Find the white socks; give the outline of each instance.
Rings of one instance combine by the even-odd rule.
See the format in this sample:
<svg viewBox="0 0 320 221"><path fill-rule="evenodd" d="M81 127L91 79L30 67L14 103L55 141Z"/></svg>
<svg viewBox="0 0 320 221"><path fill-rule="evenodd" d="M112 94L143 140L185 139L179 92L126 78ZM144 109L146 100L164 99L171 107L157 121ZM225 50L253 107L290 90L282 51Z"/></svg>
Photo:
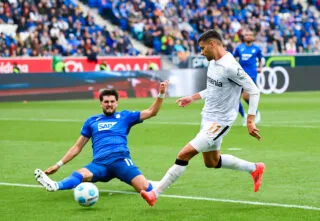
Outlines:
<svg viewBox="0 0 320 221"><path fill-rule="evenodd" d="M166 173L164 177L161 180L159 184L155 190L155 192L157 196L157 198L159 194L165 190L173 183L183 174L186 169L186 166L182 166L175 164L166 172Z"/></svg>
<svg viewBox="0 0 320 221"><path fill-rule="evenodd" d="M256 168L256 167L255 163L252 163L227 154L223 154L222 156L221 154L221 168L226 168L235 170L246 171L250 173L254 172ZM173 183L183 174L186 169L186 166L183 166L175 164L170 168L169 168L165 175L161 180L158 185L154 190L157 196L165 190Z"/></svg>
<svg viewBox="0 0 320 221"><path fill-rule="evenodd" d="M238 158L231 155L226 154L222 154L221 157L221 168L226 168L235 170L246 171L250 173L252 173L254 170L255 172L256 167L255 163L249 162Z"/></svg>

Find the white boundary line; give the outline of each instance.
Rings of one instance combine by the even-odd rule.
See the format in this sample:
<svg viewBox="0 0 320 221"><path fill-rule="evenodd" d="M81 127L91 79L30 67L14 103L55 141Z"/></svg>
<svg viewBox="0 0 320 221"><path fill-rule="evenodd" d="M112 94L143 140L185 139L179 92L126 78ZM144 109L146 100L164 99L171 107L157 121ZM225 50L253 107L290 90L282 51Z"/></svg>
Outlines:
<svg viewBox="0 0 320 221"><path fill-rule="evenodd" d="M308 210L320 211L319 207L308 206L304 205L285 204L275 203L262 202L250 201L241 200L221 199L217 198L201 197L187 196L175 195L171 195L163 194L159 196L162 197L170 198L183 199L194 200L207 201L211 201L227 203L233 203L242 204L253 205L266 206L277 207L292 208ZM0 186L11 186L24 187L39 188L43 188L42 186L38 185L24 184L14 183L0 182ZM100 192L116 193L123 194L129 194L134 195L132 194L137 194L139 193L128 191L107 190L100 190Z"/></svg>
<svg viewBox="0 0 320 221"><path fill-rule="evenodd" d="M320 125L308 125L290 124L293 123L320 123L320 121L314 120L316 121L282 121L270 122L265 124L263 123L258 126L265 127L286 127L305 128L320 128ZM0 121L29 121L58 122L80 122L84 123L85 120L69 119L65 119L45 118L0 118ZM155 121L145 122L148 124L172 125L195 125L200 127L200 122L179 122ZM234 126L240 126L240 124L234 124Z"/></svg>

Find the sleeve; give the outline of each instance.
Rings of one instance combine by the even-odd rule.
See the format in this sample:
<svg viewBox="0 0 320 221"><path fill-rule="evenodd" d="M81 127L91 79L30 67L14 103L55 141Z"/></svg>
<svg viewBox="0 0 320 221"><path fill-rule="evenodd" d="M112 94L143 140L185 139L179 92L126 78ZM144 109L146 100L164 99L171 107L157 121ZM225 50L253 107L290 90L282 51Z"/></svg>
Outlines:
<svg viewBox="0 0 320 221"><path fill-rule="evenodd" d="M227 74L230 81L235 83L242 87L249 95L249 103L248 114L252 115L256 115L256 113L258 106L260 94L260 90L258 89L256 85L246 72L242 69L240 65L231 65L231 67L228 67Z"/></svg>
<svg viewBox="0 0 320 221"><path fill-rule="evenodd" d="M207 97L207 89L205 89L199 92L201 98L204 99Z"/></svg>
<svg viewBox="0 0 320 221"><path fill-rule="evenodd" d="M141 119L140 121L140 116L141 112L139 111L124 111L124 113L125 113L127 117L126 118L128 122L128 124L132 126L133 125L144 122Z"/></svg>
<svg viewBox="0 0 320 221"><path fill-rule="evenodd" d="M91 138L92 136L92 130L90 126L91 118L87 119L83 126L81 130L81 135L86 136L84 137Z"/></svg>

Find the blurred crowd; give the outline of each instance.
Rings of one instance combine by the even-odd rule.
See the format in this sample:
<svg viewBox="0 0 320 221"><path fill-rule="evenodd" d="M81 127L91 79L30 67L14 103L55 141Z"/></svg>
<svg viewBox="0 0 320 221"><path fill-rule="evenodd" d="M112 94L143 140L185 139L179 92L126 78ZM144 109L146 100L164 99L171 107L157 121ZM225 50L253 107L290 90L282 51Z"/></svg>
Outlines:
<svg viewBox="0 0 320 221"><path fill-rule="evenodd" d="M120 26L123 30L129 30L134 37L142 41L149 47L155 48L155 52L170 55L182 52L187 52L191 54L199 53L199 49L196 45L196 41L199 35L205 31L213 28L219 31L223 37L226 48L231 51L242 41L242 32L247 29L251 29L256 34L256 43L262 48L263 52L272 54L281 53L295 54L298 53L320 53L320 15L319 17L320 4L319 0L229 0L139 0L89 0L87 4L100 7L100 13L104 15Z"/></svg>
<svg viewBox="0 0 320 221"><path fill-rule="evenodd" d="M74 0L1 0L0 5L0 24L14 24L18 25L15 35L14 33L5 34L4 32L0 33L0 57L30 56L51 56L59 54L65 56L87 56L95 60L97 56L112 56L135 55L140 52L134 49L129 38L129 33L125 31L117 31L109 32L106 27L102 27L96 24L93 16L89 14L84 14L82 10Z"/></svg>
<svg viewBox="0 0 320 221"><path fill-rule="evenodd" d="M257 44L262 48L263 53L280 54L314 53L320 55L320 0L215 0L102 0L82 0L91 7L98 7L101 15L107 18L113 23L119 26L118 30L110 32L107 27L102 27L96 24L94 17L90 13L84 14L82 10L74 0L0 0L0 24L16 24L18 27L15 34L0 33L0 57L27 56L50 56L58 54L65 56L87 56L93 59L97 56L111 56L140 55L139 51L133 47L129 35L144 43L149 49L147 55L191 55L200 53L197 43L197 39L202 32L213 28L219 31L223 37L225 47L231 52L242 40L242 32L248 28L254 31Z"/></svg>

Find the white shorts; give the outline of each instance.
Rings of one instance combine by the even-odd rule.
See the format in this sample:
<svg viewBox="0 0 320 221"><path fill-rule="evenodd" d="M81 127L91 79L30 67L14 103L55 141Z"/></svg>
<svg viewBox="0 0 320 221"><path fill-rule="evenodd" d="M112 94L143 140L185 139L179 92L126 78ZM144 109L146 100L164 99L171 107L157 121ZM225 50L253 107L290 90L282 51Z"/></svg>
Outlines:
<svg viewBox="0 0 320 221"><path fill-rule="evenodd" d="M221 142L222 144L222 139L229 131L231 127L226 125L218 125L217 123L213 122L202 122L200 131L193 140L190 141L190 144L199 152L207 152L211 151L220 150Z"/></svg>

